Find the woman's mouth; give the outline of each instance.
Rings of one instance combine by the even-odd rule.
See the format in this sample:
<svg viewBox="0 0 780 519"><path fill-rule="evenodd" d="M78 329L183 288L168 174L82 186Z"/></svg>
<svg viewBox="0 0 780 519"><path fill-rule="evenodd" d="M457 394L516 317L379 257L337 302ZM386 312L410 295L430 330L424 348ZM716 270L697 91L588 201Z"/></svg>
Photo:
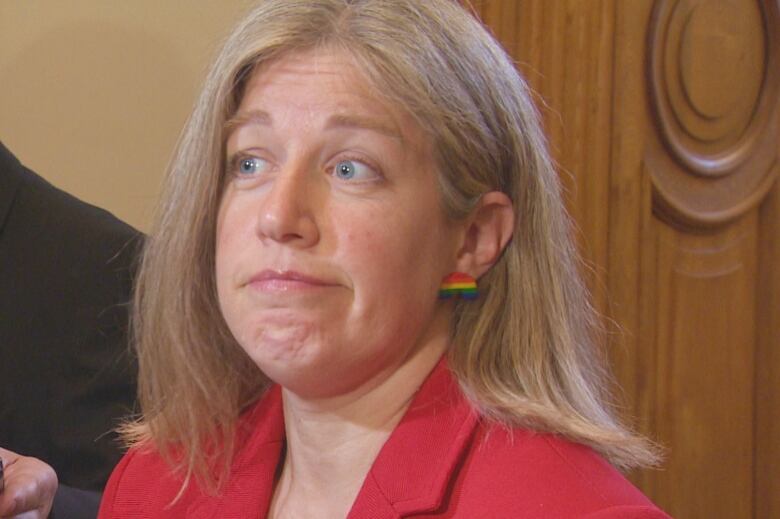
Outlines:
<svg viewBox="0 0 780 519"><path fill-rule="evenodd" d="M286 270L280 271L271 269L267 269L258 273L251 277L247 284L249 286L256 290L264 292L278 292L309 291L336 286L337 284L323 279L319 277L301 273L293 270Z"/></svg>

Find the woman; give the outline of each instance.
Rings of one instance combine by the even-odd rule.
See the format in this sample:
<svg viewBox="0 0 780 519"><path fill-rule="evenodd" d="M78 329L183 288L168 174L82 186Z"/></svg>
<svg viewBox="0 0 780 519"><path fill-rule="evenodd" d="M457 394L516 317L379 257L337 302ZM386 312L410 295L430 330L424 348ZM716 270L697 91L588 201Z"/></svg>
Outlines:
<svg viewBox="0 0 780 519"><path fill-rule="evenodd" d="M504 52L469 14L449 0L271 0L263 2L236 27L214 65L172 163L157 225L146 249L136 296L135 326L143 417L125 429L134 446L115 470L104 496L100 517L582 517L666 517L613 469L652 463L652 451L611 416L592 336L593 314L580 281L557 183L527 89ZM464 280L479 279L479 297L474 291ZM453 288L462 298L439 299Z"/></svg>

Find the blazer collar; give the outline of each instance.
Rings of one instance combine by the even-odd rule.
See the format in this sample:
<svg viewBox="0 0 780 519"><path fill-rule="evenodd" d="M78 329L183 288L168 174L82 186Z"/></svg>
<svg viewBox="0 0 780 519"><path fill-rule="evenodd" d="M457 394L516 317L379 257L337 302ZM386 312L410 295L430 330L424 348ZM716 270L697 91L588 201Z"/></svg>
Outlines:
<svg viewBox="0 0 780 519"><path fill-rule="evenodd" d="M417 392L409 408L378 454L348 515L348 519L359 518L388 519L435 510L441 506L448 487L467 448L478 423L478 415L463 396L444 358L437 365ZM275 476L284 448L284 421L280 386L272 386L259 402L242 417L238 438L239 452L233 464L231 482L220 497L199 496L187 511L187 517L194 519L213 517L243 517L261 510L268 510L272 496Z"/></svg>
<svg viewBox="0 0 780 519"><path fill-rule="evenodd" d="M23 167L14 155L0 142L0 231L2 231L8 216L11 210L12 205L23 179Z"/></svg>
<svg viewBox="0 0 780 519"><path fill-rule="evenodd" d="M348 517L396 517L435 510L441 506L451 479L455 476L459 461L463 458L479 421L478 415L462 394L454 377L447 367L446 361L442 359L421 387L405 415L382 448L369 473Z"/></svg>
<svg viewBox="0 0 780 519"><path fill-rule="evenodd" d="M284 422L280 387L276 385L270 388L262 398L241 417L236 438L237 453L232 467L229 481L223 492L216 497L201 491L186 510L186 518L191 519L211 519L217 517L255 517L260 511L268 511L273 493L276 470L280 461L284 444Z"/></svg>

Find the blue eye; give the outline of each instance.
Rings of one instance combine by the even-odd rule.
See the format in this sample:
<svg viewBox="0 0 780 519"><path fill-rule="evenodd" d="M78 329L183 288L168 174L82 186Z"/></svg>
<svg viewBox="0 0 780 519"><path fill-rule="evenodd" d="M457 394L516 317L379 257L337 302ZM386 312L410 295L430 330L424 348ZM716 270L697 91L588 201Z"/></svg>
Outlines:
<svg viewBox="0 0 780 519"><path fill-rule="evenodd" d="M338 178L342 180L365 180L376 176L373 169L359 161L353 160L341 160L336 165L333 174Z"/></svg>
<svg viewBox="0 0 780 519"><path fill-rule="evenodd" d="M252 175L257 173L266 167L266 161L256 157L244 157L238 159L236 167L237 172L242 175Z"/></svg>

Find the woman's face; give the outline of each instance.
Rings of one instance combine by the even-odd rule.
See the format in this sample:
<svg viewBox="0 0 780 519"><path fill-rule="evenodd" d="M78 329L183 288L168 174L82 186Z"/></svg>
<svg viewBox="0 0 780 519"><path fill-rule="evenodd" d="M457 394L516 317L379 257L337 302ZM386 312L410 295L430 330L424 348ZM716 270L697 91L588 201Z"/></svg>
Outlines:
<svg viewBox="0 0 780 519"><path fill-rule="evenodd" d="M447 336L449 307L437 302L437 290L442 277L454 269L460 231L445 216L440 200L431 142L409 116L379 101L347 55L327 49L290 54L257 69L248 81L238 112L227 124L227 180L218 215L216 258L216 273L219 301L225 320L242 348L271 379L302 396L336 396L382 379L426 349L442 348Z"/></svg>

